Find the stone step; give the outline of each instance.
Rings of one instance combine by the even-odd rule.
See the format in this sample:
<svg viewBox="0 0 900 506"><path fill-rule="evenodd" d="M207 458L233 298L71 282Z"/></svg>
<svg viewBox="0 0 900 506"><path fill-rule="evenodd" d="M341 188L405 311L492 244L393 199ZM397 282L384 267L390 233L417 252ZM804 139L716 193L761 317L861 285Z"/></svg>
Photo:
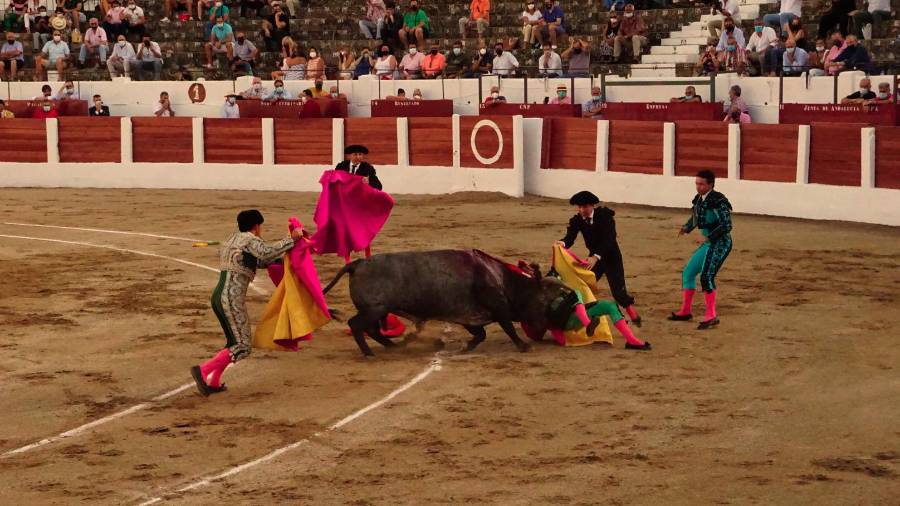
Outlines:
<svg viewBox="0 0 900 506"><path fill-rule="evenodd" d="M706 35L693 37L681 38L665 38L661 40L661 45L666 46L693 45L706 45L708 40L708 32Z"/></svg>
<svg viewBox="0 0 900 506"><path fill-rule="evenodd" d="M688 63L696 63L699 59L699 54L695 52L691 54L647 54L643 55L641 62L647 64L665 64Z"/></svg>
<svg viewBox="0 0 900 506"><path fill-rule="evenodd" d="M676 46L653 46L651 49L651 55L676 55L697 54L702 51L703 45L680 45Z"/></svg>
<svg viewBox="0 0 900 506"><path fill-rule="evenodd" d="M677 71L673 66L661 67L655 65L643 64L634 64L631 68L631 77L634 78L659 77L677 77Z"/></svg>

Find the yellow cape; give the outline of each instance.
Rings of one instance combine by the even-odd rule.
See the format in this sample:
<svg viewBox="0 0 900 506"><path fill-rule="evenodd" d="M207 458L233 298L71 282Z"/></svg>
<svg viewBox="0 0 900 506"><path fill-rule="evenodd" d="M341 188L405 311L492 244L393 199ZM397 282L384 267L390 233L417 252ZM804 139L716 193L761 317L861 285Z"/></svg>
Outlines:
<svg viewBox="0 0 900 506"><path fill-rule="evenodd" d="M553 267L565 285L579 293L585 304L597 301L598 291L594 273L580 264L570 252L560 244L555 244L553 251ZM564 332L566 339L566 346L578 346L601 342L613 343L608 317L603 316L593 335L588 337L585 326L574 330L568 330Z"/></svg>
<svg viewBox="0 0 900 506"><path fill-rule="evenodd" d="M288 254L284 258L284 275L281 282L272 295L256 328L252 343L253 347L262 349L283 350L288 349L275 343L276 340L287 340L301 338L310 334L327 323L330 318L315 302L305 287L294 277Z"/></svg>

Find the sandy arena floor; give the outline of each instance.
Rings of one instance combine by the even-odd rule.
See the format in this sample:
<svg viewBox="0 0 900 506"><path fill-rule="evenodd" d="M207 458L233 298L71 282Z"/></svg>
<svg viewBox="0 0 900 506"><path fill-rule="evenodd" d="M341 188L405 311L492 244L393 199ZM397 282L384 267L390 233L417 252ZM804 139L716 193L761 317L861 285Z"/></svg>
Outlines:
<svg viewBox="0 0 900 506"><path fill-rule="evenodd" d="M377 358L366 362L340 324L332 323L299 353L258 352L225 374L229 392L206 399L189 388L158 402L150 399L190 382L188 368L222 346L220 330L208 304L216 273L158 257L79 245L0 237L0 353L0 454L136 406L141 408L60 441L0 458L0 504L140 504L307 438L308 442L252 468L165 500L177 504L743 504L896 504L900 495L900 367L897 315L900 299L900 230L883 227L735 215L735 248L719 277L721 327L705 333L664 319L679 304L679 270L696 244L675 234L688 212L614 204L629 286L646 321L637 334L653 342L652 353L626 352L618 335L615 345L564 349L545 342L520 355L496 325L475 355L455 355L468 335L461 329L432 322L420 342L389 352L372 342ZM254 192L0 189L0 221L124 230L211 240L227 238L237 210L257 206L267 215L266 237L277 238L290 214L310 223L316 195ZM506 258L548 262L551 243L560 237L572 210L561 201L531 197L519 200L493 195L400 197L394 214L375 245L375 252L477 247ZM216 268L216 248L192 248L190 241L2 224L0 233L114 246L173 257ZM441 336L449 343L440 368L387 404L330 432L328 426L384 397L428 367ZM328 281L342 263L333 257L317 259L321 279ZM346 314L351 309L344 280L329 300ZM251 292L251 312L255 320L267 299ZM261 274L258 285L269 291L272 285Z"/></svg>

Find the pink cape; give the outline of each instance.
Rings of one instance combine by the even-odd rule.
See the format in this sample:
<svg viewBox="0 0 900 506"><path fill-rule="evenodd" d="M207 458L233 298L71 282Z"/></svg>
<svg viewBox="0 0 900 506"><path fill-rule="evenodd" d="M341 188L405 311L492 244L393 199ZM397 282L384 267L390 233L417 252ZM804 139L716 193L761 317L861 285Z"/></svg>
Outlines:
<svg viewBox="0 0 900 506"><path fill-rule="evenodd" d="M392 197L386 193L370 187L362 177L351 175L344 171L326 170L320 179L323 188L314 215L317 230L312 239L318 254L334 253L345 258L355 251L361 251L370 245L387 220L394 204Z"/></svg>

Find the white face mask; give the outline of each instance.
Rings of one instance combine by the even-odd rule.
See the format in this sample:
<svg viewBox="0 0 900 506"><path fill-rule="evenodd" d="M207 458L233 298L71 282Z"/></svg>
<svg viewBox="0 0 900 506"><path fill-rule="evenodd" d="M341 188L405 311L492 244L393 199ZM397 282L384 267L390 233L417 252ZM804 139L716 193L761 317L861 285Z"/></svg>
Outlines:
<svg viewBox="0 0 900 506"><path fill-rule="evenodd" d="M625 12L624 15L627 18L629 18L633 17L634 14L630 12Z"/></svg>
<svg viewBox="0 0 900 506"><path fill-rule="evenodd" d="M592 95L592 100L595 101L599 101L601 100L601 96L599 95Z"/></svg>
<svg viewBox="0 0 900 506"><path fill-rule="evenodd" d="M309 54L310 58L316 58L317 56L317 52L315 51L311 51Z"/></svg>
<svg viewBox="0 0 900 506"><path fill-rule="evenodd" d="M61 40L61 36L57 35L55 35L54 34L53 39L56 42L60 42Z"/></svg>
<svg viewBox="0 0 900 506"><path fill-rule="evenodd" d="M42 107L43 111L48 112L51 110L51 106L49 105L45 105L43 106Z"/></svg>
<svg viewBox="0 0 900 506"><path fill-rule="evenodd" d="M461 48L453 48L453 52L455 55L459 55L461 52Z"/></svg>
<svg viewBox="0 0 900 506"><path fill-rule="evenodd" d="M422 95L415 95L413 96L414 100L420 100L422 99Z"/></svg>
<svg viewBox="0 0 900 506"><path fill-rule="evenodd" d="M123 48L125 47L126 43L126 41L118 41L117 43L118 47Z"/></svg>
<svg viewBox="0 0 900 506"><path fill-rule="evenodd" d="M223 22L219 22L218 24L217 22L217 26L221 28L222 26L223 28L224 24Z"/></svg>
<svg viewBox="0 0 900 506"><path fill-rule="evenodd" d="M284 90L283 86L279 86L275 88L275 91L280 94L284 92Z"/></svg>
<svg viewBox="0 0 900 506"><path fill-rule="evenodd" d="M479 54L484 55L486 54L486 50L485 48L482 48L479 50Z"/></svg>
<svg viewBox="0 0 900 506"><path fill-rule="evenodd" d="M496 99L497 98L499 97L499 92L492 92L491 94L492 98Z"/></svg>
<svg viewBox="0 0 900 506"><path fill-rule="evenodd" d="M819 52L821 52L825 50L825 47L823 46L816 46L816 50Z"/></svg>
<svg viewBox="0 0 900 506"><path fill-rule="evenodd" d="M234 105L236 102L236 98L234 97L229 97L227 100L229 104Z"/></svg>
<svg viewBox="0 0 900 506"><path fill-rule="evenodd" d="M409 49L409 54L413 55L417 53L417 48L413 47L412 47L410 48Z"/></svg>

